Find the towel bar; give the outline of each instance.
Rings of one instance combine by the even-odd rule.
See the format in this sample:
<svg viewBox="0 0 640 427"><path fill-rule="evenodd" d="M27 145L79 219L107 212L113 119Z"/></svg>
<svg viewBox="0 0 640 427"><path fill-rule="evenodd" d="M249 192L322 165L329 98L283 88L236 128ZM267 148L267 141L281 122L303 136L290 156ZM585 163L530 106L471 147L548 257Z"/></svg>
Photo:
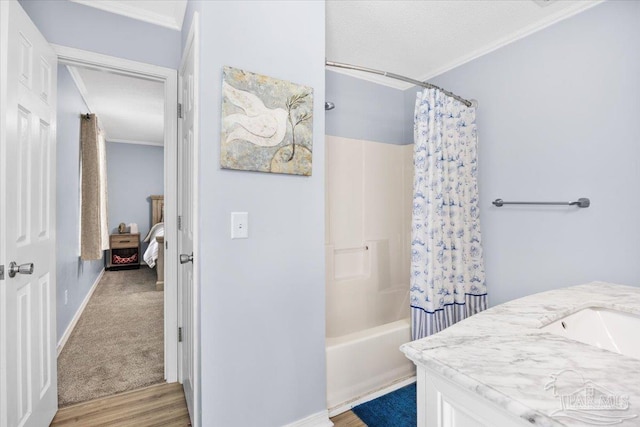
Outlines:
<svg viewBox="0 0 640 427"><path fill-rule="evenodd" d="M562 202L534 202L524 201L508 202L501 199L496 199L491 203L497 207L501 207L504 205L545 205L568 206L576 206L582 208L586 208L590 206L590 198L580 198L576 201Z"/></svg>

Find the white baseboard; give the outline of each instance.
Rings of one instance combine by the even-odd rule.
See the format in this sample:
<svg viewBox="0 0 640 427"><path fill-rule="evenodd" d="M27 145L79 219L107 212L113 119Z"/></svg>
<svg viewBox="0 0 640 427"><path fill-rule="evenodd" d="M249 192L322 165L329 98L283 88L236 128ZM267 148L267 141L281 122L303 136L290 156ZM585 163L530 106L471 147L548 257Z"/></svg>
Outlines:
<svg viewBox="0 0 640 427"><path fill-rule="evenodd" d="M378 390L345 403L336 406L328 410L328 415L332 417L348 411L357 406L399 389L405 386L416 382L417 377L415 375L408 378L403 379L393 383L390 385Z"/></svg>
<svg viewBox="0 0 640 427"><path fill-rule="evenodd" d="M96 288L105 273L104 267L98 275L82 303L79 307L63 335L60 339L57 346L57 355L59 356L75 327L88 303Z"/></svg>
<svg viewBox="0 0 640 427"><path fill-rule="evenodd" d="M283 427L333 427L334 424L330 421L327 410L325 410L311 415L305 418L286 425Z"/></svg>

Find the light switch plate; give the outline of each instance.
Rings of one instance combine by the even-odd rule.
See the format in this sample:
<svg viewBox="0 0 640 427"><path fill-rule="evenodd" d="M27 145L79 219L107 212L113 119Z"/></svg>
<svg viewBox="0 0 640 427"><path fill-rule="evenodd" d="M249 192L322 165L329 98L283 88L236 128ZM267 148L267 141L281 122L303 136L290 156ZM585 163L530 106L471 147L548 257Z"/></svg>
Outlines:
<svg viewBox="0 0 640 427"><path fill-rule="evenodd" d="M248 238L248 212L231 212L231 239L244 239Z"/></svg>

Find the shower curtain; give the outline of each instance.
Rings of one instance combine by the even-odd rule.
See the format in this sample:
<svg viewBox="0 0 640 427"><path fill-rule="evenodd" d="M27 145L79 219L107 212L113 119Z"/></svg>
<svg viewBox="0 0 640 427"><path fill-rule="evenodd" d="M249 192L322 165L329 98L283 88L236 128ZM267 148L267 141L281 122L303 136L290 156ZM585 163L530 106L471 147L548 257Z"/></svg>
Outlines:
<svg viewBox="0 0 640 427"><path fill-rule="evenodd" d="M414 128L414 181L412 218L410 296L412 319L412 336L414 340L436 333L453 324L486 308L487 298L481 241L478 201L477 168L477 138L474 107L469 107L436 89L426 89L417 95Z"/></svg>

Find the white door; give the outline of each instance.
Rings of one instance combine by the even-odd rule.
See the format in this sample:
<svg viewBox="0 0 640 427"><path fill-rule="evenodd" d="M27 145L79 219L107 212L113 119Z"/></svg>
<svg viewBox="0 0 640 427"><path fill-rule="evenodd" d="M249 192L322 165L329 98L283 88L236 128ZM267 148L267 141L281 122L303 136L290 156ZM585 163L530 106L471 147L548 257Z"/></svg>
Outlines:
<svg viewBox="0 0 640 427"><path fill-rule="evenodd" d="M55 186L57 57L16 0L0 1L1 110L0 125L0 265L4 266L4 279L0 281L0 427L47 426L55 415L57 408L56 334L55 323L56 280L55 263ZM21 272L10 272L12 262L22 265Z"/></svg>
<svg viewBox="0 0 640 427"><path fill-rule="evenodd" d="M178 275L179 309L179 326L181 330L181 342L179 352L179 378L183 385L186 401L194 427L198 425L197 414L197 353L196 310L197 292L194 275L197 270L197 259L194 255L197 223L196 219L197 211L195 203L197 199L196 178L198 135L197 119L198 111L197 65L198 51L198 15L195 14L179 72L179 102L182 106L182 118L179 122L178 165L178 211L179 219L178 242L178 251L180 255L180 265Z"/></svg>

